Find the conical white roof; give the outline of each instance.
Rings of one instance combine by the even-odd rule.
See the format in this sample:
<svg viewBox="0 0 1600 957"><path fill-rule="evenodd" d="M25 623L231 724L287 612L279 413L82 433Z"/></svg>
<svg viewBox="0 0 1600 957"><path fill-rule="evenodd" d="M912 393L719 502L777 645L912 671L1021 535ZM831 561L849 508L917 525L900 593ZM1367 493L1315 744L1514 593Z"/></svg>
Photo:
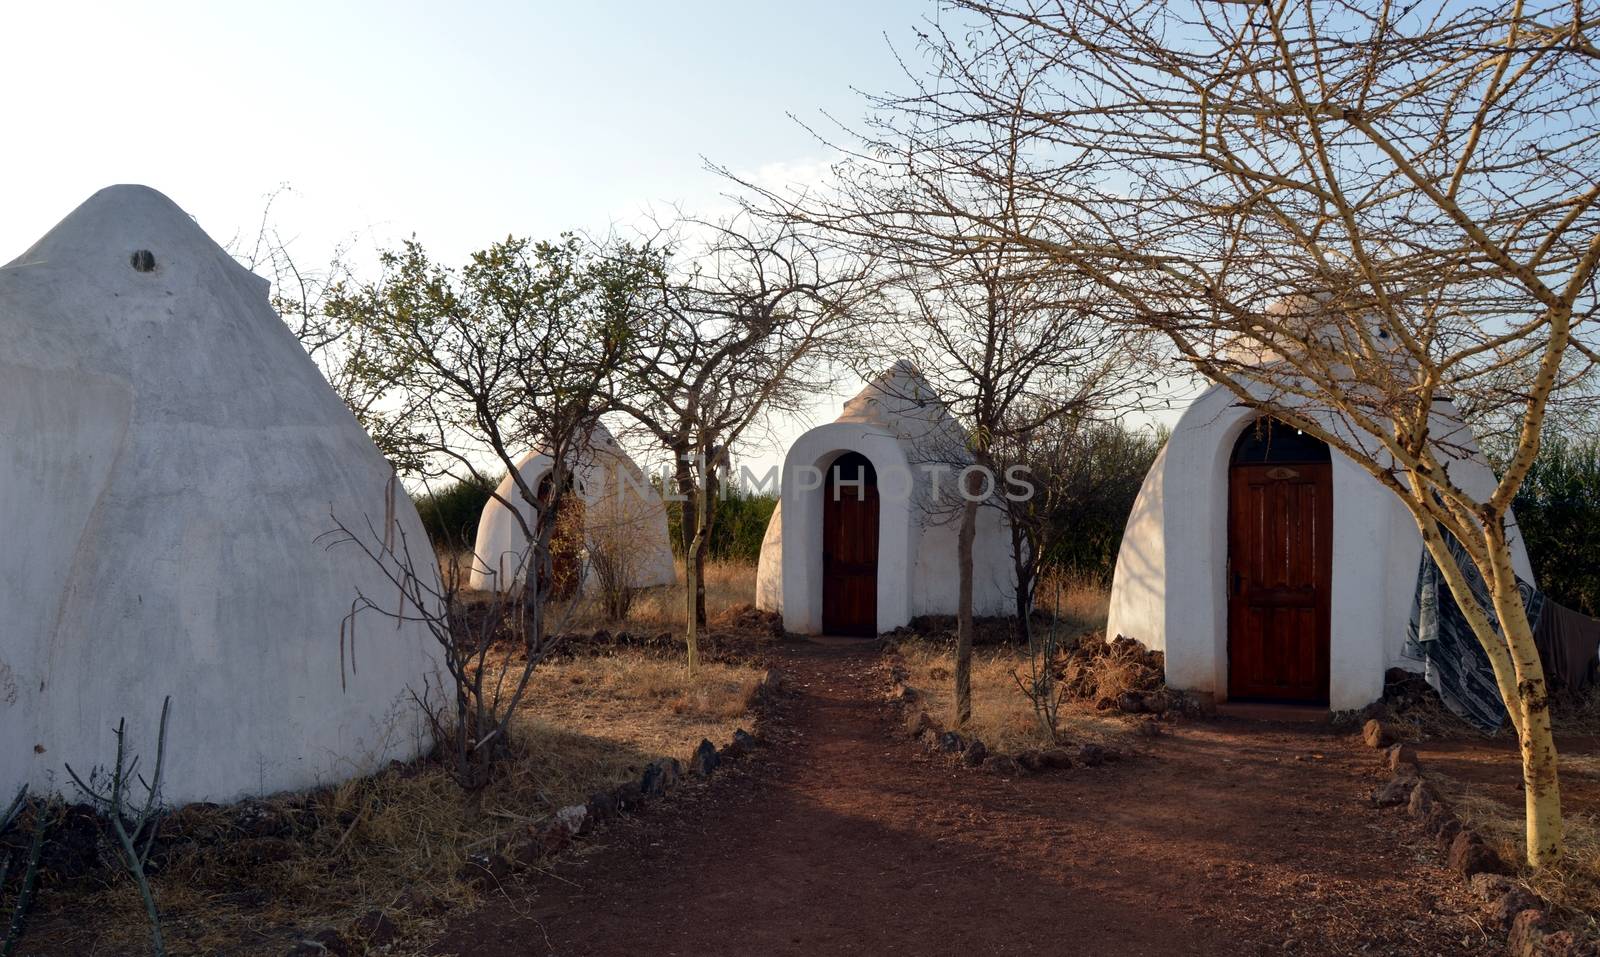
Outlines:
<svg viewBox="0 0 1600 957"><path fill-rule="evenodd" d="M874 378L854 397L845 403L837 422L856 423L878 427L899 439L907 448L911 461L934 460L945 461L960 458L966 448L965 434L953 416L915 364L908 360L901 360Z"/></svg>
<svg viewBox="0 0 1600 957"><path fill-rule="evenodd" d="M131 749L154 761L154 728L164 696L172 696L166 793L170 801L220 800L332 781L416 752L423 742L409 696L433 671L433 645L423 628L368 617L343 637L340 625L360 593L391 604L394 590L364 556L319 542L337 516L352 527L383 526L391 468L267 302L267 283L241 267L168 198L145 186L116 186L98 192L0 273L0 527L7 531L0 566L0 794L23 782L60 790L67 762L81 773L112 758L111 728L127 717ZM423 570L433 569L427 539L408 499L399 492L395 515Z"/></svg>

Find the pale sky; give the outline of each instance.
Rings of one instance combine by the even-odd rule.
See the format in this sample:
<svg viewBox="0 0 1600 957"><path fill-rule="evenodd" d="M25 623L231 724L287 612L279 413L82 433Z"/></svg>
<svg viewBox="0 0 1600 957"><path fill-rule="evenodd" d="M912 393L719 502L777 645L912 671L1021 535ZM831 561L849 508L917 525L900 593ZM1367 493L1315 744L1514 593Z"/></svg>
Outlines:
<svg viewBox="0 0 1600 957"><path fill-rule="evenodd" d="M789 114L819 122L825 112L853 122L866 108L853 88L877 91L906 88L889 43L915 59L914 26L936 14L933 0L855 2L543 3L124 3L31 2L7 4L0 39L0 84L6 104L0 159L0 261L10 261L93 191L116 182L144 183L168 194L220 242L254 234L268 194L287 183L294 191L273 208L298 262L321 262L339 242L369 253L413 234L448 263L509 234L550 238L564 230L603 232L669 203L706 215L724 208L727 184L704 169L705 159L772 181L814 178L830 157ZM828 421L854 387L820 401L814 419ZM746 458L763 467L778 459L774 450Z"/></svg>

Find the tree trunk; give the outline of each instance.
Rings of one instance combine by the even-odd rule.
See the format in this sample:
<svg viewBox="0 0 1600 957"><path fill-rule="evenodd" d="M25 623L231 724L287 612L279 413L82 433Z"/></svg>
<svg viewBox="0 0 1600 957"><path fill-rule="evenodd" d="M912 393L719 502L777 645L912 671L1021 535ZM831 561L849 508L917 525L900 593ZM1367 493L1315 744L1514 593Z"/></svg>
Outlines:
<svg viewBox="0 0 1600 957"><path fill-rule="evenodd" d="M517 613L522 618L524 643L531 649L538 646L544 639L545 621L545 603L549 593L553 571L551 552L555 508L553 504L546 504L537 512L535 537L528 543L529 552L525 562L521 606Z"/></svg>
<svg viewBox="0 0 1600 957"><path fill-rule="evenodd" d="M703 579L704 558L708 535L708 518L706 482L702 481L697 488L698 506L695 510L696 520L685 557L686 581L686 638L689 675L693 677L697 675L699 666L698 635L700 627L704 624L703 609L704 584Z"/></svg>
<svg viewBox="0 0 1600 957"><path fill-rule="evenodd" d="M696 561L696 534L701 518L692 458L686 446L676 446L674 450L675 472L674 479L681 497L679 534L685 572L686 645L690 673L695 673L698 667L698 629L699 619L696 613L696 597L701 587L701 570Z"/></svg>
<svg viewBox="0 0 1600 957"><path fill-rule="evenodd" d="M1501 697L1518 738L1523 768L1525 804L1526 859L1531 866L1542 867L1561 859L1564 843L1558 774L1558 758L1551 729L1545 678L1516 579L1509 543L1501 526L1493 523L1483 530L1481 541L1490 568L1482 568L1477 557L1473 560L1490 591L1495 621L1479 606L1464 575L1445 545L1437 522L1425 516L1412 505L1425 546L1444 578L1451 594L1491 663ZM1411 476L1411 488L1421 487L1417 477Z"/></svg>
<svg viewBox="0 0 1600 957"><path fill-rule="evenodd" d="M706 598L706 586L704 564L709 551L710 538L714 527L718 490L715 470L708 467L703 480L704 488L698 511L698 516L702 526L700 533L705 537L700 548L695 551L696 571L696 583L694 612L698 626L704 627L707 623Z"/></svg>
<svg viewBox="0 0 1600 957"><path fill-rule="evenodd" d="M1451 594L1489 658L1499 691L1515 730L1521 735L1523 721L1520 709L1512 705L1517 699L1515 669L1506 642L1502 639L1484 609L1480 608L1454 557L1445 546L1440 529L1432 519L1418 518L1425 547L1444 578ZM1485 574L1485 581L1492 583L1491 577Z"/></svg>
<svg viewBox="0 0 1600 957"><path fill-rule="evenodd" d="M1487 537L1493 575L1489 580L1495 610L1516 674L1516 698L1506 702L1508 709L1520 711L1519 738L1524 780L1527 863L1538 869L1555 863L1562 857L1564 837L1558 771L1558 757L1551 726L1546 680L1514 572L1509 545L1500 529L1491 528Z"/></svg>
<svg viewBox="0 0 1600 957"><path fill-rule="evenodd" d="M1031 647L1032 636L1031 621L1032 602L1036 583L1037 563L1032 557L1033 549L1032 544L1013 515L1010 525L1012 545L1012 554L1016 583L1015 591L1016 637L1023 647Z"/></svg>
<svg viewBox="0 0 1600 957"><path fill-rule="evenodd" d="M956 722L958 728L964 728L971 720L971 667L974 631L973 610L973 591L974 569L973 549L977 514L979 503L972 501L964 501L958 538L958 559L959 577L958 600L958 636L955 672Z"/></svg>
<svg viewBox="0 0 1600 957"><path fill-rule="evenodd" d="M681 518L679 531L681 552L685 558L686 564L690 553L693 535L698 522L698 505L695 494L695 483L692 469L693 465L686 448L674 448L675 472L674 478L679 494L683 499L680 505Z"/></svg>

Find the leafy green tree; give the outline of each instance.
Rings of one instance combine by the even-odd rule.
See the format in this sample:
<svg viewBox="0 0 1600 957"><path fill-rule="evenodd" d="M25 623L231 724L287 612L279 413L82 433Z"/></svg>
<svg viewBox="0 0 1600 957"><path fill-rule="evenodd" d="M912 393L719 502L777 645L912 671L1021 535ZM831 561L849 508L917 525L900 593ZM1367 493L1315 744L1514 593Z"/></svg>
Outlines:
<svg viewBox="0 0 1600 957"><path fill-rule="evenodd" d="M1560 603L1593 616L1600 615L1600 528L1600 438L1547 433L1512 506L1540 588Z"/></svg>
<svg viewBox="0 0 1600 957"><path fill-rule="evenodd" d="M362 548L383 569L404 600L400 612L425 621L442 648L453 688L441 689L455 711L447 720L436 720L436 730L448 745L461 783L476 792L486 782L535 667L550 651L548 620L555 579L551 545L564 502L574 489L570 481L539 482L517 470L517 458L537 444L552 458L552 476L569 476L584 442L612 404L616 379L633 348L640 297L659 275L661 259L652 250L619 244L600 249L565 235L555 243L509 238L477 253L460 269L438 265L416 240L382 256L382 275L371 283L338 283L324 307L329 321L364 342L364 386L381 395L377 404L404 424L405 455L424 479L490 487L502 473L513 477L512 502L491 491L516 519L526 542L520 564L496 592L494 614L470 613L460 593L460 571L451 565L440 582L431 548L416 559L391 521L378 533L353 527L336 516L343 543ZM527 654L511 676L485 665L501 619L520 635ZM353 614L383 607L362 595Z"/></svg>

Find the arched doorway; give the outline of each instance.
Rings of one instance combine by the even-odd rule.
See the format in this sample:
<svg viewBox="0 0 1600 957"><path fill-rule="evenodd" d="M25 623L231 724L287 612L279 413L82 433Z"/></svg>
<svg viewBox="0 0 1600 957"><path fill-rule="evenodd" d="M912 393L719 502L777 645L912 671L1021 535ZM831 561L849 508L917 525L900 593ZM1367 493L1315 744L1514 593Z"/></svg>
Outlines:
<svg viewBox="0 0 1600 957"><path fill-rule="evenodd" d="M1329 702L1332 535L1332 490L1330 453L1326 444L1274 419L1260 418L1235 443L1230 464L1227 579L1229 698L1315 703Z"/></svg>
<svg viewBox="0 0 1600 957"><path fill-rule="evenodd" d="M877 575L879 527L879 500L876 471L869 460L859 453L850 452L838 457L828 468L823 507L822 616L823 632L836 635L871 636L877 634Z"/></svg>

